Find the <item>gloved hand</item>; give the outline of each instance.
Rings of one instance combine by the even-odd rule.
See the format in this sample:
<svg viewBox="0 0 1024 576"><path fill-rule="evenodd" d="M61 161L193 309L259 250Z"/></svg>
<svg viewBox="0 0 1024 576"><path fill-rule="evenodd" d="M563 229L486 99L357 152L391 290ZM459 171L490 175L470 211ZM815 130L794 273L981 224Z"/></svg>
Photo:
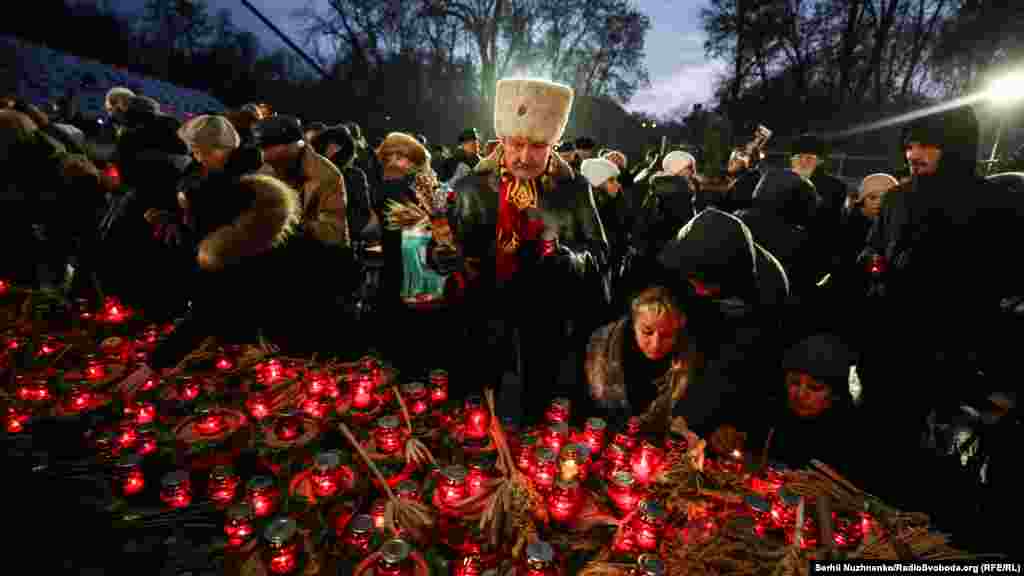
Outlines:
<svg viewBox="0 0 1024 576"><path fill-rule="evenodd" d="M430 265L438 274L447 275L455 272L458 268L458 254L456 250L449 246L432 242L428 247L427 260Z"/></svg>

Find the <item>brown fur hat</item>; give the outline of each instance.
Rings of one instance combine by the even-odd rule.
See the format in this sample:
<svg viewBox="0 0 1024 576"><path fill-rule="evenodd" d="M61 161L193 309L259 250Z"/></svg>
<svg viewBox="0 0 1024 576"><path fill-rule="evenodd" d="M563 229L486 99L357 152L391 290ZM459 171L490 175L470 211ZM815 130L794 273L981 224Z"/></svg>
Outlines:
<svg viewBox="0 0 1024 576"><path fill-rule="evenodd" d="M429 164L431 156L428 150L414 136L407 134L398 132L394 132L387 135L375 151L378 160L383 160L385 155L394 152L400 153L410 159L417 168L422 168Z"/></svg>

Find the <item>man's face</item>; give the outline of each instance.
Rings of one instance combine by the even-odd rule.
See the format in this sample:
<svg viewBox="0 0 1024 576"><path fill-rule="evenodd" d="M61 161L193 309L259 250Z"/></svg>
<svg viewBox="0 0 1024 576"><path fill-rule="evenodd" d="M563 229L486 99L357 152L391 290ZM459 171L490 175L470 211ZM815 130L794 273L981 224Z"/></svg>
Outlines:
<svg viewBox="0 0 1024 576"><path fill-rule="evenodd" d="M812 176L818 165L819 159L817 155L811 154L796 154L791 157L791 165L792 169L804 178L808 179Z"/></svg>
<svg viewBox="0 0 1024 576"><path fill-rule="evenodd" d="M526 138L502 138L504 150L503 166L516 178L522 180L534 179L542 175L546 169L553 143L529 142Z"/></svg>
<svg viewBox="0 0 1024 576"><path fill-rule="evenodd" d="M480 144L479 140L473 140L462 143L462 147L465 153L470 156L474 155L478 155L480 151Z"/></svg>
<svg viewBox="0 0 1024 576"><path fill-rule="evenodd" d="M819 416L831 407L831 392L830 387L818 381L809 375L804 373L791 371L786 374L787 393L789 408L795 415L801 418L813 418Z"/></svg>
<svg viewBox="0 0 1024 576"><path fill-rule="evenodd" d="M916 142L910 142L905 149L905 154L913 176L922 176L933 175L937 172L941 158L942 152L940 148L931 144L923 144Z"/></svg>

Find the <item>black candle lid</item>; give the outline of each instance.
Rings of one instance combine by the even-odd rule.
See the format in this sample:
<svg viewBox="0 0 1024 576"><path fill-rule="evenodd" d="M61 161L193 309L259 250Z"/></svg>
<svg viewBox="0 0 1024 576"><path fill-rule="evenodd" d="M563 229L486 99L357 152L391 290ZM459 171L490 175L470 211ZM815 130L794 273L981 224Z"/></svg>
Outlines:
<svg viewBox="0 0 1024 576"><path fill-rule="evenodd" d="M341 459L339 454L334 451L326 451L318 454L315 459L314 464L315 469L320 472L324 472L337 469L341 464Z"/></svg>
<svg viewBox="0 0 1024 576"><path fill-rule="evenodd" d="M233 476L233 469L229 466L224 465L220 465L213 468L210 475L210 479L216 481L223 481Z"/></svg>
<svg viewBox="0 0 1024 576"><path fill-rule="evenodd" d="M614 473L612 477L612 483L623 486L632 486L635 481L631 472L625 470L621 470Z"/></svg>
<svg viewBox="0 0 1024 576"><path fill-rule="evenodd" d="M136 453L126 453L121 455L117 463L117 468L125 470L137 467L142 463L142 456Z"/></svg>
<svg viewBox="0 0 1024 576"><path fill-rule="evenodd" d="M540 540L527 544L526 555L528 561L532 562L551 563L554 559L554 551L550 544Z"/></svg>
<svg viewBox="0 0 1024 576"><path fill-rule="evenodd" d="M551 401L551 406L556 406L560 408L564 408L566 410L570 410L571 403L569 399L565 398L556 398Z"/></svg>
<svg viewBox="0 0 1024 576"><path fill-rule="evenodd" d="M247 488L249 490L264 490L270 488L274 485L273 479L267 476L255 476L248 481Z"/></svg>
<svg viewBox="0 0 1024 576"><path fill-rule="evenodd" d="M554 462L556 459L554 452L549 448L545 446L541 446L536 449L535 453L535 457L538 462L546 462L544 463Z"/></svg>
<svg viewBox="0 0 1024 576"><path fill-rule="evenodd" d="M167 473L163 478L162 483L163 487L168 488L175 488L181 486L189 481L189 473L183 470L178 470Z"/></svg>
<svg viewBox="0 0 1024 576"><path fill-rule="evenodd" d="M264 537L272 547L281 547L287 544L294 538L297 533L297 524L294 519L286 517L277 517L271 521L264 531Z"/></svg>
<svg viewBox="0 0 1024 576"><path fill-rule="evenodd" d="M226 514L227 519L230 521L251 520L253 516L253 512L250 504L243 502L233 504L227 509Z"/></svg>
<svg viewBox="0 0 1024 576"><path fill-rule="evenodd" d="M651 523L658 523L665 519L666 513L663 507L657 502L653 500L642 500L639 505L639 512L644 521Z"/></svg>
<svg viewBox="0 0 1024 576"><path fill-rule="evenodd" d="M457 483L461 483L465 481L468 473L467 469L463 466L459 465L450 465L441 470L442 476L450 482Z"/></svg>
<svg viewBox="0 0 1024 576"><path fill-rule="evenodd" d="M747 495L744 499L747 505L756 512L765 513L770 512L771 508L770 503L763 498L753 495Z"/></svg>
<svg viewBox="0 0 1024 576"><path fill-rule="evenodd" d="M607 424L605 420L601 418L595 417L590 417L586 422L586 427L592 429L596 431L603 431L607 429Z"/></svg>
<svg viewBox="0 0 1024 576"><path fill-rule="evenodd" d="M349 524L349 530L354 534L361 535L366 534L372 531L374 526L372 517L367 514L361 514L353 517Z"/></svg>
<svg viewBox="0 0 1024 576"><path fill-rule="evenodd" d="M377 425L382 428L389 429L395 429L399 427L400 423L398 417L394 415L389 415L381 417L377 420Z"/></svg>
<svg viewBox="0 0 1024 576"><path fill-rule="evenodd" d="M665 572L665 563L659 558L652 555L641 555L638 560L638 564L641 571L642 576L664 576Z"/></svg>
<svg viewBox="0 0 1024 576"><path fill-rule="evenodd" d="M410 382L402 385L402 393L411 397L414 397L425 393L426 389L423 383L419 382Z"/></svg>
<svg viewBox="0 0 1024 576"><path fill-rule="evenodd" d="M384 543L380 550L381 558L386 564L393 565L397 565L406 561L412 552L412 548L410 544L403 540L399 539L393 539Z"/></svg>

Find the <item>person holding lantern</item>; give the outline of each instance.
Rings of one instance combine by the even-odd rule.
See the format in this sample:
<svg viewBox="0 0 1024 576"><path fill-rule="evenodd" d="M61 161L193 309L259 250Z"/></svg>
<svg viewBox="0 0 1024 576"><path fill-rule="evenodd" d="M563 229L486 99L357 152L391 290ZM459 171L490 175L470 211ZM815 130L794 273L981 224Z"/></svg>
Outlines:
<svg viewBox="0 0 1024 576"><path fill-rule="evenodd" d="M607 305L603 273L608 248L589 184L572 170L554 150L568 121L573 99L571 87L534 79L501 79L496 86L495 131L501 142L492 155L480 162L473 173L456 183L452 226L459 249L459 263L466 276L466 318L472 318L469 341L482 347L466 355L475 359L482 372L473 379L482 383L520 383L527 420L539 418L551 395L563 395L572 391L554 388L564 367L564 350L583 348L583 336L591 331L579 322L596 317L593 311ZM500 402L513 418L519 416L509 402Z"/></svg>

